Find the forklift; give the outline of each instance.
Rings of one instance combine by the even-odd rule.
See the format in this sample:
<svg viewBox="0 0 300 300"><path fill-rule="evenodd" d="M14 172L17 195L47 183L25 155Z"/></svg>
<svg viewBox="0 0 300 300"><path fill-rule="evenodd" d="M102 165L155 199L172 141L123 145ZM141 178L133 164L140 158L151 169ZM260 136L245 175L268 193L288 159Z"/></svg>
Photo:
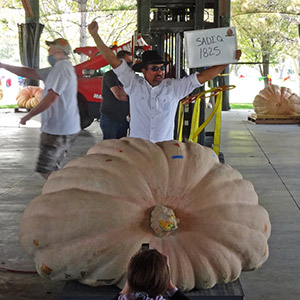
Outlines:
<svg viewBox="0 0 300 300"><path fill-rule="evenodd" d="M184 49L184 32L186 31L228 27L230 19L230 0L163 0L138 0L137 3L138 12L137 17L137 35L141 35L148 45L149 45L168 61L174 78L179 78L193 73L197 71L202 72L204 68L198 68L188 69L186 63L186 55ZM184 106L182 125L182 141L188 141L191 131L192 121L195 105L195 101L191 101ZM215 115L208 124L198 135L197 142L208 147L213 147L215 135ZM199 127L205 122L206 116L211 113L216 102L216 92L215 95L209 96L209 105L204 101L200 101ZM229 80L228 76L221 76L209 82L209 88L221 87L229 84ZM222 110L229 110L229 104L228 89L222 92ZM178 110L175 120L175 126L174 139L178 139ZM218 148L217 153L221 162L225 162L223 155ZM195 94L200 93L205 94L204 86L194 91ZM228 74L228 66L224 72Z"/></svg>

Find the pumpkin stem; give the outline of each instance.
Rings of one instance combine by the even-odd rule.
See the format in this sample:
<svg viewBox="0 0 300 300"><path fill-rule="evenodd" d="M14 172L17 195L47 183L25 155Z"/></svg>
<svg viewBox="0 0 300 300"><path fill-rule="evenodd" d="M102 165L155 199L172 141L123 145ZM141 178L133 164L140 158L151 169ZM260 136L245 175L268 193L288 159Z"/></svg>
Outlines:
<svg viewBox="0 0 300 300"><path fill-rule="evenodd" d="M165 206L160 205L156 205L152 211L150 221L151 227L154 231L157 236L162 237L169 235L170 233L178 228L179 219L177 218L176 217L173 210Z"/></svg>

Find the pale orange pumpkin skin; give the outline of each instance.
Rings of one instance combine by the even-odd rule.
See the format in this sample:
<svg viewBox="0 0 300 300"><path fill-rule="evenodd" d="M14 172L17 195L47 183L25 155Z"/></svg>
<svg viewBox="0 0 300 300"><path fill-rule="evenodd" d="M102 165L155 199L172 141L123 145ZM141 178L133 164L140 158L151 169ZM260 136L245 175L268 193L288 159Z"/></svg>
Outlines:
<svg viewBox="0 0 300 300"><path fill-rule="evenodd" d="M45 183L42 195L33 200L26 209L21 223L19 236L22 245L26 251L35 261L37 270L43 277L59 280L78 280L84 284L93 285L117 284L121 287L124 282L126 267L130 258L140 247L142 243L146 243L167 255L170 263L172 280L181 290L190 290L194 288L211 288L217 283L226 283L238 278L242 270L252 270L261 266L268 256L268 247L267 242L271 228L267 211L258 204L258 198L251 183L243 179L238 171L225 164L221 164L213 151L198 144L171 141L154 144L145 140L130 138L124 138L119 140L106 140L96 145L89 150L86 156L72 161L63 169L53 173ZM163 238L156 236L150 225L151 211L158 204L172 209L179 220L178 229Z"/></svg>
<svg viewBox="0 0 300 300"><path fill-rule="evenodd" d="M17 103L19 107L24 108L30 109L33 108L39 104L42 94L43 90L42 88L35 86L28 86L19 91L19 92L16 97Z"/></svg>
<svg viewBox="0 0 300 300"><path fill-rule="evenodd" d="M267 87L260 91L258 95L256 95L253 102L254 110L257 114L282 115L298 115L300 112L300 97L294 93L288 88L284 87L280 87L276 85L272 85Z"/></svg>

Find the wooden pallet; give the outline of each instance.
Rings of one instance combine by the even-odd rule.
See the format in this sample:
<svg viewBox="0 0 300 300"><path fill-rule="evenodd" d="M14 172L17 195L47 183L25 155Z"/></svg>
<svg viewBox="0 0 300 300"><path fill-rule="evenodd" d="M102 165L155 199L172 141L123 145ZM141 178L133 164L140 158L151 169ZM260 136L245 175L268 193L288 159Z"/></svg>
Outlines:
<svg viewBox="0 0 300 300"><path fill-rule="evenodd" d="M249 116L248 117L248 121L250 121L256 124L300 124L300 115L295 116L283 115L266 115L256 114L254 113Z"/></svg>
<svg viewBox="0 0 300 300"><path fill-rule="evenodd" d="M16 113L20 113L23 112L21 113L28 112L31 110L26 108L20 107L17 108L15 108L14 111Z"/></svg>

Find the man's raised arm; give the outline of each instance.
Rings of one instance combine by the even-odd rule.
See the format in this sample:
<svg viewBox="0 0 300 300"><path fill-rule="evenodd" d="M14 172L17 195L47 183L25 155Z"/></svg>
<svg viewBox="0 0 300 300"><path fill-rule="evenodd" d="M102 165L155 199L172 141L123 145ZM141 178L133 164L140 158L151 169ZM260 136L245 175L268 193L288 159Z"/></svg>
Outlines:
<svg viewBox="0 0 300 300"><path fill-rule="evenodd" d="M93 38L96 44L98 49L109 64L114 68L118 67L121 63L121 62L112 51L102 40L98 33L98 23L95 21L93 21L90 25L89 23L88 30L89 32Z"/></svg>

